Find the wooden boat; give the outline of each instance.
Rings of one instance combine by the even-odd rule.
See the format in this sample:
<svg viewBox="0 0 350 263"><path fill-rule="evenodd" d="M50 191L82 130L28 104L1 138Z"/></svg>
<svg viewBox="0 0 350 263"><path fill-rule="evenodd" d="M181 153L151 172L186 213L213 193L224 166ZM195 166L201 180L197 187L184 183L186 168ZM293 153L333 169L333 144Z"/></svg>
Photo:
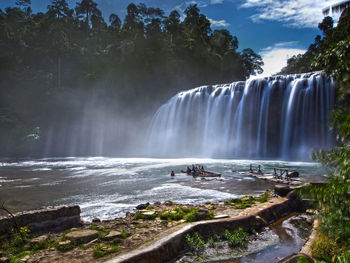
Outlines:
<svg viewBox="0 0 350 263"><path fill-rule="evenodd" d="M195 177L221 177L221 174L213 172L202 170L204 171L200 171L200 172L193 175Z"/></svg>
<svg viewBox="0 0 350 263"><path fill-rule="evenodd" d="M187 173L185 174L191 175L195 177L221 177L221 174L209 171L202 170L198 170L194 172L192 170L189 174L186 170L181 170L182 173Z"/></svg>

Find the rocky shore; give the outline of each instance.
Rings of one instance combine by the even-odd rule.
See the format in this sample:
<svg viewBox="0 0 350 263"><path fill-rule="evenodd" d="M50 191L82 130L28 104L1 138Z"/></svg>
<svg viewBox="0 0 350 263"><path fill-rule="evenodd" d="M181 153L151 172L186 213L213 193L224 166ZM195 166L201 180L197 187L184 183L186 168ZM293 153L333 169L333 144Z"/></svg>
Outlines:
<svg viewBox="0 0 350 263"><path fill-rule="evenodd" d="M107 260L111 263L120 262L165 262L174 258L186 248L185 234L197 232L202 236L207 237L215 234L220 235L226 230L233 230L241 227L245 230L257 230L268 225L293 212L304 210L302 202L289 193L289 198L277 196L270 191L259 197L245 197L220 203L209 203L199 206L194 206L179 204L168 201L163 203L145 204L140 205L135 213L128 213L125 218L117 218L113 220L101 221L97 218L91 223L84 223L79 221L80 226L76 225L72 228L70 224L65 225L66 230L64 231L53 228L51 232L46 225L46 230L35 228L28 235L25 240L14 242L14 237L18 239L18 233L1 237L1 262L102 262ZM63 209L62 207L57 210L71 211L76 224L77 208ZM64 222L65 215L61 218L56 216L57 222ZM21 225L22 229L33 225L24 220L26 226ZM66 212L66 218L72 218L71 214ZM23 213L15 216L27 218ZM43 222L49 222L46 218L42 216ZM51 215L55 213L50 210L47 214ZM36 210L36 218L40 218ZM16 248L19 244L22 248ZM53 226L58 226L54 222Z"/></svg>

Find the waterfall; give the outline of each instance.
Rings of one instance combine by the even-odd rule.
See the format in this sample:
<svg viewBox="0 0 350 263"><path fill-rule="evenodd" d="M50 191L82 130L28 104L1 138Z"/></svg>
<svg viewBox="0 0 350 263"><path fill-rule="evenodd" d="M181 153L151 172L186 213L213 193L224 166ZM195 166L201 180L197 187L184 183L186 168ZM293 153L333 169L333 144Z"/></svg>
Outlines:
<svg viewBox="0 0 350 263"><path fill-rule="evenodd" d="M153 118L149 134L149 150L151 156L172 157L199 157L222 158L281 159L292 160L309 160L312 152L321 149L329 149L334 143L334 138L329 130L330 114L335 100L333 80L322 72L314 72L303 74L271 77L211 86L202 86L191 90L180 92L159 108Z"/></svg>

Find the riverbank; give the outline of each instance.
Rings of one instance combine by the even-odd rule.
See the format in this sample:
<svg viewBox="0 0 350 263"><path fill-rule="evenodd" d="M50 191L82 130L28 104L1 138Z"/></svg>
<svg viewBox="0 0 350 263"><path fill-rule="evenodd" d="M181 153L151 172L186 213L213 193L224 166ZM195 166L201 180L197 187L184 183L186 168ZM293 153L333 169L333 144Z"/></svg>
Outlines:
<svg viewBox="0 0 350 263"><path fill-rule="evenodd" d="M279 197L273 197L273 193L266 193L258 198L246 197L238 199L233 199L218 203L210 202L198 206L178 204L170 201L139 206L139 210L132 214L128 212L125 218L117 218L113 220L100 221L96 218L93 223L84 223L82 227L69 229L65 231L37 237L33 234L22 246L22 250L14 256L15 253L9 254L17 249L11 248L11 241L2 240L2 244L8 244L7 250L2 249L2 256L12 259L12 263L21 258L23 262L101 262L109 259L113 262L138 262L141 258L150 262L163 262L174 258L185 249L186 242L184 240L186 234L196 232L205 237L215 234L221 235L226 229L231 231L240 226L246 231L253 229L257 230L274 222L280 218L300 209L300 204L297 200ZM191 221L202 220L198 222Z"/></svg>

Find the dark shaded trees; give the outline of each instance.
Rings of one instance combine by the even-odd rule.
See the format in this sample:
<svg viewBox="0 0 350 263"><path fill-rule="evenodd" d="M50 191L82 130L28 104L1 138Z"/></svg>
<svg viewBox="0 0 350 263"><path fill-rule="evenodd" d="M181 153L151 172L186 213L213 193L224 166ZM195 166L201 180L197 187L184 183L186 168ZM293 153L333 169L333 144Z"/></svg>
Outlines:
<svg viewBox="0 0 350 263"><path fill-rule="evenodd" d="M123 21L115 14L109 15L109 26L104 20L96 2L92 0L80 0L74 9L70 8L66 0L53 0L48 4L46 13L33 14L27 10L30 6L30 0L20 0L17 7L0 11L0 154L32 154L35 150L39 155L51 128L70 127L83 113L84 102L74 98L79 97L89 98L93 94L99 94L96 103L103 105L110 111L129 115L133 112L141 117L150 116L160 103L178 91L201 85L243 80L258 71L261 64L261 58L251 50L238 51L238 39L226 30L216 30L212 33L210 21L194 4L185 9L184 20L180 19L181 15L176 11L172 11L167 17L160 8L148 7L144 4L129 4L126 15ZM35 142L27 137L35 131L41 131Z"/></svg>

